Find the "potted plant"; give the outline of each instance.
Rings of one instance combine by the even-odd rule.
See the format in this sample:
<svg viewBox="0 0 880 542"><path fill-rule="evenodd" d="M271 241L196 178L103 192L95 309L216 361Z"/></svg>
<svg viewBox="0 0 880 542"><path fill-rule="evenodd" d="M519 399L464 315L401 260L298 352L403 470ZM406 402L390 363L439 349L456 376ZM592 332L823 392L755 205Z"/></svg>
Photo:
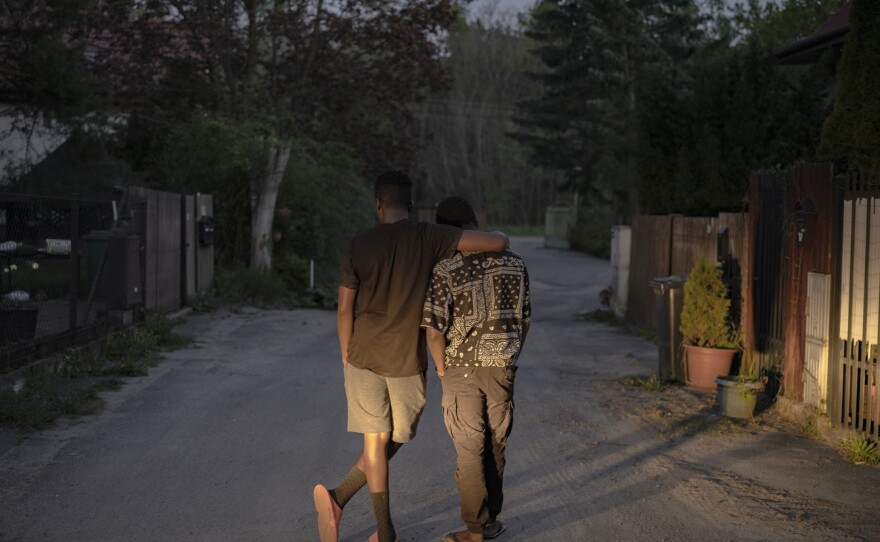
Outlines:
<svg viewBox="0 0 880 542"><path fill-rule="evenodd" d="M721 270L709 264L705 258L701 257L694 266L685 283L680 327L686 351L686 382L689 386L706 389L716 388L716 377L729 375L735 351L729 318L730 302L727 287L722 278Z"/></svg>
<svg viewBox="0 0 880 542"><path fill-rule="evenodd" d="M722 415L734 418L747 419L752 418L757 402L758 394L763 387L763 383L759 379L758 367L753 352L740 339L739 343L741 356L739 374L735 376L720 376L716 378L717 391L716 401Z"/></svg>
<svg viewBox="0 0 880 542"><path fill-rule="evenodd" d="M35 271L39 269L39 264L32 261L27 261L21 264L8 263L2 267L2 276L0 276L0 291L6 290L0 297L0 346L12 342L32 339L35 334L38 311L38 307L32 300L30 295L25 289L15 289L14 277L28 270Z"/></svg>

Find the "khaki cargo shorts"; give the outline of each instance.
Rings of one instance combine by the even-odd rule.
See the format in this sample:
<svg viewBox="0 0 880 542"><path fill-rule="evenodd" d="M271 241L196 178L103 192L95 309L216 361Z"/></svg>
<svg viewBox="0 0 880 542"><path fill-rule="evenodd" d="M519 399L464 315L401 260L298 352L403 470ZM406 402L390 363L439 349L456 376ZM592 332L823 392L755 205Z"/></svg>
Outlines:
<svg viewBox="0 0 880 542"><path fill-rule="evenodd" d="M344 366L344 376L348 410L348 431L358 433L376 433L391 432L393 442L406 443L414 438L420 417L424 409L426 401L426 378L424 373L415 376L394 378L381 376L371 371L357 368L347 362Z"/></svg>

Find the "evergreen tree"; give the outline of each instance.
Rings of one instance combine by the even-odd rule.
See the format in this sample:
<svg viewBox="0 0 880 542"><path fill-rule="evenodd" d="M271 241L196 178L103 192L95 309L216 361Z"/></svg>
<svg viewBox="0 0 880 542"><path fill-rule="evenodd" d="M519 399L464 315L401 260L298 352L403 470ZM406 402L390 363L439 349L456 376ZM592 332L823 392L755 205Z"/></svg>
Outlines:
<svg viewBox="0 0 880 542"><path fill-rule="evenodd" d="M546 73L535 75L545 85L545 93L539 98L523 104L525 113L521 123L525 133L519 136L531 145L542 164L563 169L574 187L582 191L590 205L610 205L620 221L637 210L640 125L638 116L641 90L652 81L679 76L679 60L690 54L691 42L698 33L698 12L692 0L615 0L611 1L585 0L545 0L536 7L528 24L527 34L541 45L534 51L546 66Z"/></svg>
<svg viewBox="0 0 880 542"><path fill-rule="evenodd" d="M880 3L873 0L854 0L850 17L850 28L844 47L838 74L839 85L833 111L823 126L821 151L824 156L835 160L848 163L855 168L877 170L880 166L880 90L880 33L877 29L880 24Z"/></svg>

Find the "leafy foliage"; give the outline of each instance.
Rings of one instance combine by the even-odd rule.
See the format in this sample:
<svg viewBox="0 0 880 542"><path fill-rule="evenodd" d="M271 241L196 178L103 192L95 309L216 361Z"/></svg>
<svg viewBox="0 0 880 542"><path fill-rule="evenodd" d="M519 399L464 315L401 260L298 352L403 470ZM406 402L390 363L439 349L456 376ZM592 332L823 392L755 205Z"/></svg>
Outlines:
<svg viewBox="0 0 880 542"><path fill-rule="evenodd" d="M545 85L542 96L525 102L518 136L532 148L535 162L564 171L571 187L585 196L586 206L607 208L617 223L634 214L681 212L698 215L741 209L749 174L754 170L785 165L815 155L821 124L828 110L827 97L833 75L828 57L815 66L780 66L773 60L772 51L792 40L806 36L839 7L838 0L785 0L780 3L749 1L731 11L722 1L710 0L700 10L694 0L639 1L545 0L536 5L527 24L527 34L539 44L534 50L546 70L534 75Z"/></svg>
<svg viewBox="0 0 880 542"><path fill-rule="evenodd" d="M709 264L705 257L700 257L689 275L684 287L684 296L681 315L681 324L680 328L685 344L711 348L725 348L731 346L731 332L729 318L730 301L728 297L728 289L722 278L721 270Z"/></svg>
<svg viewBox="0 0 880 542"><path fill-rule="evenodd" d="M355 152L348 146L303 142L292 152L291 161L279 199L279 209L290 210L289 216L276 218L275 227L282 239L274 242L276 272L289 287L302 288L308 286L309 260L315 261L315 286L335 290L341 258L348 241L355 232L373 226L375 200L372 192L358 176L363 166L355 157Z"/></svg>
<svg viewBox="0 0 880 542"><path fill-rule="evenodd" d="M228 304L236 306L251 306L263 308L285 308L293 305L293 295L283 281L275 274L265 274L261 272L245 268L219 270L215 279L216 288L218 297Z"/></svg>
<svg viewBox="0 0 880 542"><path fill-rule="evenodd" d="M0 61L0 94L13 97L44 123L58 122L74 133L102 134L102 155L91 157L92 162L120 161L119 175L105 175L109 183L145 182L158 188L215 195L215 242L221 265L247 265L255 249L271 246L272 217L278 191L295 192L266 181L272 174L304 166L323 177L320 193L330 194L334 182L339 193L363 194L378 171L414 166L418 139L412 135L412 105L449 84L442 53L444 31L455 21L459 5L451 0L406 1L236 0L117 2L26 0L0 6L0 44L5 52ZM326 217L315 222L311 209L297 224L299 237L328 245L305 253L282 254L288 260L318 258L341 251L340 235L322 236L332 230ZM295 158L267 164L269 155L285 156L288 149ZM313 194L303 190L300 209L308 208ZM338 218L346 214L344 208L322 206ZM60 186L65 175L44 175ZM359 214L347 224L353 228L363 223ZM296 182L296 170L282 182Z"/></svg>
<svg viewBox="0 0 880 542"><path fill-rule="evenodd" d="M854 438L846 439L842 442L840 449L846 459L854 463L874 465L880 463L880 454L877 443L870 440L863 436Z"/></svg>
<svg viewBox="0 0 880 542"><path fill-rule="evenodd" d="M452 194L466 197L478 211L484 211L489 224L542 224L546 206L555 199L554 183L556 172L542 169L529 162L527 148L518 141L508 137L516 111L516 101L540 93L540 84L529 77L525 71L541 70L539 63L528 51L534 43L515 28L502 23L503 12L484 15L497 21L493 24L469 23L461 19L452 27L447 40L449 53L443 62L451 78L451 88L435 92L416 110L419 138L423 148L419 156L417 204L428 208Z"/></svg>
<svg viewBox="0 0 880 542"><path fill-rule="evenodd" d="M569 235L570 245L573 249L582 251L601 258L609 258L611 249L611 228L614 224L615 218L609 208L595 206L591 208L581 208L578 214L578 219L576 224L571 230Z"/></svg>

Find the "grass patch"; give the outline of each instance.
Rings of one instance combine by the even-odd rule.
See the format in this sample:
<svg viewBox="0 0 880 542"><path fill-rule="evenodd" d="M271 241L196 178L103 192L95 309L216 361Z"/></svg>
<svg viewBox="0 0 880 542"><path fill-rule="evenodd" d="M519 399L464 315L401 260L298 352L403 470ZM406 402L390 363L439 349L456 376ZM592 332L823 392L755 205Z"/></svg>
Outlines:
<svg viewBox="0 0 880 542"><path fill-rule="evenodd" d="M222 302L219 298L214 290L211 290L206 292L196 294L187 300L187 304L191 307L194 312L199 314L211 312L219 308L222 304Z"/></svg>
<svg viewBox="0 0 880 542"><path fill-rule="evenodd" d="M733 431L741 428L744 422L740 422L730 419L726 418L722 418L712 425L711 429L716 432L725 433Z"/></svg>
<svg viewBox="0 0 880 542"><path fill-rule="evenodd" d="M240 306L251 306L270 309L275 308L290 308L295 305L295 298L283 280L274 274L267 274L244 268L236 269L219 271L216 276L216 295L223 303Z"/></svg>
<svg viewBox="0 0 880 542"><path fill-rule="evenodd" d="M846 439L840 444L840 449L844 456L847 460L857 464L864 464L875 465L880 463L880 454L877 443L870 440L863 436L854 438Z"/></svg>
<svg viewBox="0 0 880 542"><path fill-rule="evenodd" d="M620 378L619 381L623 386L637 388L647 391L663 391L667 385L661 380L657 379L655 375L651 375L650 377L646 378L634 375L631 375Z"/></svg>
<svg viewBox="0 0 880 542"><path fill-rule="evenodd" d="M810 416L802 425L800 429L802 434L810 437L817 438L820 436L818 425L818 421L816 416Z"/></svg>
<svg viewBox="0 0 880 542"><path fill-rule="evenodd" d="M619 319L610 309L604 308L597 308L596 310L578 314L578 318L586 321L618 326L626 333L650 342L657 342L656 330L647 326L634 326L627 324Z"/></svg>
<svg viewBox="0 0 880 542"><path fill-rule="evenodd" d="M264 309L323 308L332 309L337 305L336 290L322 287L308 288L297 287L291 281L276 273L266 274L244 268L218 270L213 291L194 296L188 301L196 313L212 311L224 305L228 306L234 314L242 307L254 307Z"/></svg>
<svg viewBox="0 0 880 542"><path fill-rule="evenodd" d="M22 389L0 391L0 424L20 429L23 435L46 426L63 416L74 418L99 412L105 403L98 393L119 390L125 384L119 377L135 377L147 375L150 368L160 360L158 352L176 349L190 344L192 340L174 333L172 328L177 322L169 320L158 312L147 312L144 325L125 330L108 337L100 349L70 349L55 362L35 366L24 374L26 381Z"/></svg>
<svg viewBox="0 0 880 542"><path fill-rule="evenodd" d="M619 325L620 323L613 311L606 309L600 308L579 315L580 318L586 321L602 323L615 325Z"/></svg>
<svg viewBox="0 0 880 542"><path fill-rule="evenodd" d="M103 400L98 394L96 389L91 387L84 389L77 389L70 392L47 395L16 394L8 391L0 393L0 423L18 428L26 433L49 425L58 418L64 416L75 418L96 413L100 411L104 404Z"/></svg>

